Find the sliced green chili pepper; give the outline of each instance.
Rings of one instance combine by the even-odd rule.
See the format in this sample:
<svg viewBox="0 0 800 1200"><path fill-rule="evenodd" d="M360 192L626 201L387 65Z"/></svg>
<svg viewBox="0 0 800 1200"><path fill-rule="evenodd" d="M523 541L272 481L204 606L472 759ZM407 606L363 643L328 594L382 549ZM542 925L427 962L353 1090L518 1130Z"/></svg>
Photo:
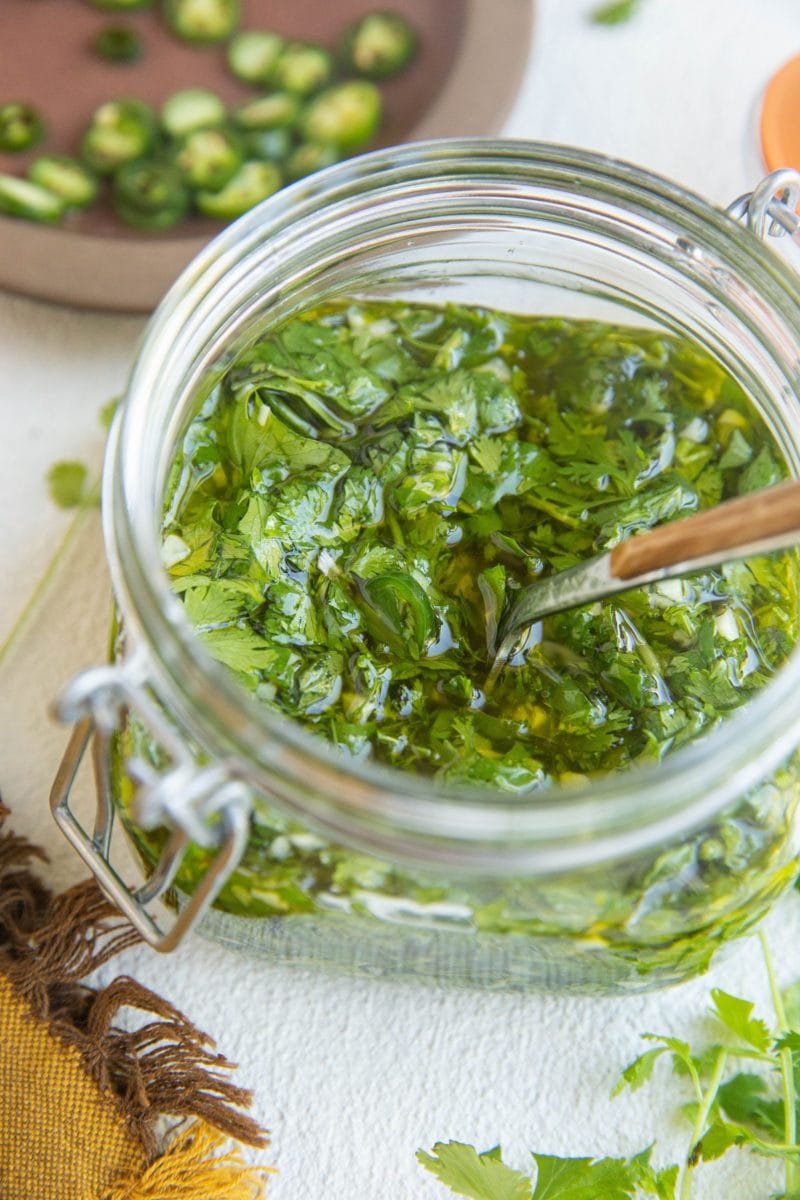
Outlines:
<svg viewBox="0 0 800 1200"><path fill-rule="evenodd" d="M161 109L161 122L164 129L171 137L178 139L197 129L205 129L222 125L226 122L227 113L224 103L217 95L206 89L197 87L186 89L175 93L166 100Z"/></svg>
<svg viewBox="0 0 800 1200"><path fill-rule="evenodd" d="M56 223L64 213L64 202L60 197L36 183L11 175L0 175L0 213L25 218L39 222Z"/></svg>
<svg viewBox="0 0 800 1200"><path fill-rule="evenodd" d="M301 130L309 141L335 145L343 151L353 151L367 144L379 130L382 114L382 102L380 93L374 84L363 79L335 85L321 93L310 102L301 119Z"/></svg>
<svg viewBox="0 0 800 1200"><path fill-rule="evenodd" d="M20 102L11 102L0 106L0 151L13 152L22 152L39 143L45 135L46 127L41 115L31 105Z"/></svg>
<svg viewBox="0 0 800 1200"><path fill-rule="evenodd" d="M289 128L295 125L300 115L300 102L297 97L287 92L276 92L247 102L234 110L233 119L240 128L247 130L267 130L279 128Z"/></svg>
<svg viewBox="0 0 800 1200"><path fill-rule="evenodd" d="M220 220L229 220L241 215L279 189L283 181L282 173L274 163L247 160L240 168L230 181L219 191L198 191L194 199L198 210L205 215Z"/></svg>
<svg viewBox="0 0 800 1200"><path fill-rule="evenodd" d="M153 4L153 0L89 0L94 7L108 11L130 11L139 9L150 8Z"/></svg>
<svg viewBox="0 0 800 1200"><path fill-rule="evenodd" d="M371 79L383 79L400 71L410 62L416 47L416 35L409 23L400 14L389 12L373 12L365 15L348 26L341 39L340 56L346 68L356 74Z"/></svg>
<svg viewBox="0 0 800 1200"><path fill-rule="evenodd" d="M233 34L240 22L240 9L239 0L164 0L163 10L166 21L171 31L183 40L196 44L214 44L225 40Z"/></svg>
<svg viewBox="0 0 800 1200"><path fill-rule="evenodd" d="M91 42L91 46L97 56L111 62L126 63L134 62L141 57L143 50L142 42L138 34L132 29L122 26L109 26L98 33Z"/></svg>
<svg viewBox="0 0 800 1200"><path fill-rule="evenodd" d="M227 51L228 64L232 73L243 82L265 86L270 82L275 65L285 46L284 39L274 32L253 30L240 33L232 38Z"/></svg>
<svg viewBox="0 0 800 1200"><path fill-rule="evenodd" d="M126 223L143 230L160 230L170 228L179 222L188 212L190 201L189 193L178 170L169 164L146 160L125 164L116 172L113 183L113 204L116 214Z"/></svg>
<svg viewBox="0 0 800 1200"><path fill-rule="evenodd" d="M236 137L222 129L202 129L193 131L186 136L175 155L175 162L185 183L191 188L217 191L231 179L242 164L244 156L242 146Z"/></svg>
<svg viewBox="0 0 800 1200"><path fill-rule="evenodd" d="M334 65L332 56L325 48L311 43L295 42L287 45L276 62L273 72L273 81L275 86L302 97L308 96L322 88L333 77Z"/></svg>
<svg viewBox="0 0 800 1200"><path fill-rule="evenodd" d="M98 182L94 174L79 160L66 156L46 155L34 160L28 171L29 179L35 184L60 197L66 206L76 208L86 207L94 201L98 192Z"/></svg>
<svg viewBox="0 0 800 1200"><path fill-rule="evenodd" d="M289 156L292 150L292 137L290 131L284 128L255 130L244 135L244 143L249 158L272 162L282 162Z"/></svg>
<svg viewBox="0 0 800 1200"><path fill-rule="evenodd" d="M143 157L153 147L157 132L156 116L147 104L135 99L108 101L97 109L81 141L81 153L87 164L99 174L110 174L119 166Z"/></svg>
<svg viewBox="0 0 800 1200"><path fill-rule="evenodd" d="M310 142L303 142L289 156L285 165L286 178L290 181L296 181L337 162L341 159L341 153L335 146Z"/></svg>

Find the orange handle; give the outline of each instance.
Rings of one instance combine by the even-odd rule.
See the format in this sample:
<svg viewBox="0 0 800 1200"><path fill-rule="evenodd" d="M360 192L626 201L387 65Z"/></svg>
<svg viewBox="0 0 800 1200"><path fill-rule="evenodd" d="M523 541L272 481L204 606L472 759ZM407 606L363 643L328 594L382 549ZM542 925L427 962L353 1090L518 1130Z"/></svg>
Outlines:
<svg viewBox="0 0 800 1200"><path fill-rule="evenodd" d="M740 548L761 538L767 538L797 531L800 542L800 481L792 481L725 502L711 509L633 536L617 545L610 554L611 575L620 579L630 578L721 550Z"/></svg>

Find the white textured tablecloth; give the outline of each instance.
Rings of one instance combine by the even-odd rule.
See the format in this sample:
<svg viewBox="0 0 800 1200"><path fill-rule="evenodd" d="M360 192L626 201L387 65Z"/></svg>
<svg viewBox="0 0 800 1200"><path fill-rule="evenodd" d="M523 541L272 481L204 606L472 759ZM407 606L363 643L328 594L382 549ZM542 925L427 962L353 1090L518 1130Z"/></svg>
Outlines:
<svg viewBox="0 0 800 1200"><path fill-rule="evenodd" d="M487 995L324 977L247 960L196 938L168 960L139 948L104 969L105 978L124 970L164 993L220 1039L223 1050L241 1063L240 1080L256 1089L258 1114L272 1129L273 1145L266 1158L281 1170L269 1193L277 1200L433 1200L446 1194L414 1161L415 1150L452 1137L486 1147L501 1141L514 1165L526 1167L530 1150L574 1155L631 1153L657 1138L660 1162L682 1153L688 1133L675 1111L680 1092L672 1081L612 1102L607 1097L623 1065L638 1052L637 1033L652 1030L702 1036L707 993L714 984L769 1005L757 943L746 941L706 978L661 994L611 1001ZM754 185L760 172L755 122L760 93L769 74L800 48L800 10L796 0L646 0L631 24L607 30L587 23L590 0L539 0L529 71L505 130L509 135L572 143L639 162L724 203ZM4 638L69 520L49 503L42 477L54 459L74 457L99 462L102 442L96 412L122 386L143 323L136 319L82 314L0 294L0 639ZM18 829L49 848L56 887L80 877L82 870L51 824L45 799L65 735L46 716L46 703L73 669L102 653L103 618L68 586L49 629L21 649L0 699L0 788ZM699 1170L694 1194L700 1199L764 1200L779 1186L780 1172L744 1155L732 1155L720 1165ZM783 983L800 978L800 898L793 896L766 923ZM503 0L482 0L494 5L502 22Z"/></svg>

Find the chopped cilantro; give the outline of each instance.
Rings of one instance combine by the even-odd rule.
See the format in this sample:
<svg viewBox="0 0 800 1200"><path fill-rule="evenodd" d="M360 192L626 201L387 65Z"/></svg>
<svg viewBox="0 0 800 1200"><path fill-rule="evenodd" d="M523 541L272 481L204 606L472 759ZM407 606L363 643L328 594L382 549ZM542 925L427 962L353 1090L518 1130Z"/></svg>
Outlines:
<svg viewBox="0 0 800 1200"><path fill-rule="evenodd" d="M350 301L303 313L232 355L205 390L172 470L163 519L163 563L202 643L259 702L297 722L348 758L366 759L431 777L438 785L474 786L523 796L559 783L568 785L659 759L707 732L766 684L798 639L798 561L794 552L755 559L639 590L542 621L487 693L486 681L498 624L518 587L604 550L630 534L770 483L786 472L766 426L737 384L699 347L657 331L546 317L523 317L455 305L439 308L402 302ZM622 871L603 866L591 880L515 880L488 893L451 885L471 931L539 937L563 932L609 950L616 971L676 978L705 967L717 941L741 931L787 881L785 816L795 777L788 767L780 784L770 781L705 830ZM220 901L233 911L260 914L362 904L363 891L415 898L448 894L441 880L414 880L387 864L376 864L368 888L354 881L351 850L321 844L302 854L291 839L304 831L260 801L249 846ZM190 856L182 887L204 863Z"/></svg>

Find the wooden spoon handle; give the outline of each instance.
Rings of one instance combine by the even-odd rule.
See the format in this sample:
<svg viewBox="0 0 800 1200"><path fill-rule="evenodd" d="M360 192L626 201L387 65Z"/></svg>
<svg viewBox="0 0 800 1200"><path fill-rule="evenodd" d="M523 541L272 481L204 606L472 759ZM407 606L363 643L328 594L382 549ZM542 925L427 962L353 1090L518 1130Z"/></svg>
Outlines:
<svg viewBox="0 0 800 1200"><path fill-rule="evenodd" d="M797 532L800 542L800 481L792 481L727 501L711 509L633 536L618 544L611 552L610 563L612 576L619 579L627 579L672 565L703 558L720 550L735 550L761 539Z"/></svg>

